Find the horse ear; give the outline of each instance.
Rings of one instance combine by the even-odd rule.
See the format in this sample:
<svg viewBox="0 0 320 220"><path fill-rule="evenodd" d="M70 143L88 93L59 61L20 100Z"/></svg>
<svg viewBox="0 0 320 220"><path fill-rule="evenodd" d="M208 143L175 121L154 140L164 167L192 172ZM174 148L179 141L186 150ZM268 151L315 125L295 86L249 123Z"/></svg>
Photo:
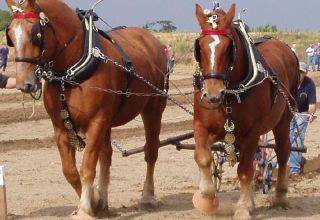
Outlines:
<svg viewBox="0 0 320 220"><path fill-rule="evenodd" d="M32 9L35 5L35 0L28 0L28 4Z"/></svg>
<svg viewBox="0 0 320 220"><path fill-rule="evenodd" d="M203 27L205 24L206 20L206 16L203 11L203 10L199 4L196 4L196 13L195 11L197 19L201 27Z"/></svg>
<svg viewBox="0 0 320 220"><path fill-rule="evenodd" d="M225 20L228 25L231 25L232 22L234 17L235 17L236 4L233 3L230 7L230 8L225 17Z"/></svg>
<svg viewBox="0 0 320 220"><path fill-rule="evenodd" d="M9 8L11 8L11 6L15 4L14 0L6 0L6 2Z"/></svg>

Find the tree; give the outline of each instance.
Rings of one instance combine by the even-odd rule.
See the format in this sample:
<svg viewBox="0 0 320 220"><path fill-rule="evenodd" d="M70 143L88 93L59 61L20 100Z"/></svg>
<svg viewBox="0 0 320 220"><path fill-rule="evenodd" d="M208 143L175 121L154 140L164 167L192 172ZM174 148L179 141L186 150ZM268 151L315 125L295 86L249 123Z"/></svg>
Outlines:
<svg viewBox="0 0 320 220"><path fill-rule="evenodd" d="M2 31L10 24L12 19L11 20L10 12L3 10L0 9L0 31Z"/></svg>
<svg viewBox="0 0 320 220"><path fill-rule="evenodd" d="M172 32L176 31L177 28L172 24L172 21L166 20L161 20L156 22L162 27L159 30L159 32Z"/></svg>
<svg viewBox="0 0 320 220"><path fill-rule="evenodd" d="M252 29L253 32L278 32L277 26L275 25L270 25L268 24L264 26L261 25Z"/></svg>
<svg viewBox="0 0 320 220"><path fill-rule="evenodd" d="M158 20L160 21L151 22L147 23L141 27L143 28L150 31L161 32L172 32L176 31L177 27L173 25L172 21L166 20ZM157 28L156 26L161 26Z"/></svg>

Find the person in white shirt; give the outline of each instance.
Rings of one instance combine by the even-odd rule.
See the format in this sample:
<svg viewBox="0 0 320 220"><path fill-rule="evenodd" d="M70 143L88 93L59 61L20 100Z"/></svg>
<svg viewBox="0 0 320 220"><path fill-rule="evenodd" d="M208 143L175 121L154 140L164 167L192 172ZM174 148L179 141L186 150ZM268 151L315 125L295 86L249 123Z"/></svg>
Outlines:
<svg viewBox="0 0 320 220"><path fill-rule="evenodd" d="M296 43L292 44L291 50L295 53L296 53L296 44L294 44Z"/></svg>
<svg viewBox="0 0 320 220"><path fill-rule="evenodd" d="M312 71L315 71L315 62L314 49L314 45L311 44L306 50L307 56L307 67L308 71L309 69L310 64L312 67Z"/></svg>

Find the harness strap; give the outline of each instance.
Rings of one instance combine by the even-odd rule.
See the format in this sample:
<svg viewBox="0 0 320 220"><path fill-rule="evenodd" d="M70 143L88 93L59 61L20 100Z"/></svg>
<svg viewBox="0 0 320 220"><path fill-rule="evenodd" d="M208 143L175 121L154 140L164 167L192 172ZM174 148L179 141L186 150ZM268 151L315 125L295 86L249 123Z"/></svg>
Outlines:
<svg viewBox="0 0 320 220"><path fill-rule="evenodd" d="M213 79L226 80L227 77L226 74L222 73L208 73L207 75L203 76L203 78L204 80L209 79Z"/></svg>
<svg viewBox="0 0 320 220"><path fill-rule="evenodd" d="M132 81L134 77L134 68L132 60L130 58L120 45L118 44L116 40L111 37L108 33L113 31L116 30L125 28L127 27L122 26L110 30L106 32L103 31L99 29L98 32L101 35L105 38L109 40L115 47L121 55L124 63L124 66L129 70L126 74L127 79L127 83L126 92L129 92L131 87ZM120 109L124 106L125 102L128 97L128 95L124 96L122 96L119 109Z"/></svg>
<svg viewBox="0 0 320 220"><path fill-rule="evenodd" d="M31 63L35 65L40 65L41 63L39 59L28 58L22 57L16 57L15 60L15 62L22 62Z"/></svg>

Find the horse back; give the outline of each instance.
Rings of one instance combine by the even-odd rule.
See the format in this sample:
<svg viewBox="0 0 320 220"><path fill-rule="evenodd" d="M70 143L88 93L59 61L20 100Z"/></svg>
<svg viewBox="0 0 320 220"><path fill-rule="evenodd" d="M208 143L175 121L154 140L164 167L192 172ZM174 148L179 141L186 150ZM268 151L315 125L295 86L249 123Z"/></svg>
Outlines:
<svg viewBox="0 0 320 220"><path fill-rule="evenodd" d="M265 42L257 45L257 47L267 65L270 65L277 75L280 81L293 93L294 93L297 87L299 79L299 66L298 59L294 52L290 48L290 47L281 41L272 39Z"/></svg>
<svg viewBox="0 0 320 220"><path fill-rule="evenodd" d="M151 33L141 28L135 27L128 27L114 30L109 32L110 36L124 49L125 53L129 56L133 63L137 72L147 77L148 77L149 73L146 74L144 70L147 66L151 69L158 68L157 74L161 76L160 78L163 79L164 74L166 70L166 61L164 51L164 47L158 39L154 37Z"/></svg>

